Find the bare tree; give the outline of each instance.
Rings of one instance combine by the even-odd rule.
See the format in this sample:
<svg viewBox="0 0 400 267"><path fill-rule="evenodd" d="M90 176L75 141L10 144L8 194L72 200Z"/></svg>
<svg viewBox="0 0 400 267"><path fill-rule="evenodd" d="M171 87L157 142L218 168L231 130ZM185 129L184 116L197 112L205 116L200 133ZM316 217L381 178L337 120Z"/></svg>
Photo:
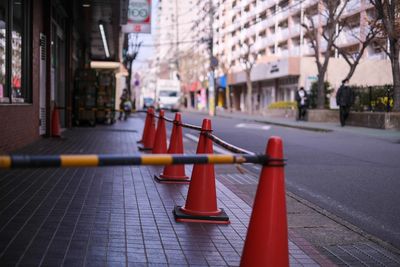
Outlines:
<svg viewBox="0 0 400 267"><path fill-rule="evenodd" d="M179 58L180 66L180 77L182 82L187 84L191 84L198 81L200 77L206 77L208 72L208 57L207 57L200 53L193 52L191 49L187 51L183 52ZM187 96L188 103L190 100L189 96Z"/></svg>
<svg viewBox="0 0 400 267"><path fill-rule="evenodd" d="M367 32L361 38L358 32L354 34L351 30L346 33L357 39L359 43L358 51L355 53L346 49L335 42L333 44L334 48L337 49L338 53L342 56L349 66L349 71L345 78L349 80L353 76L356 69L360 61L361 60L366 49L374 40L381 32L380 27L379 29L377 22L377 18L372 20L368 22ZM346 21L342 21L342 23L345 27L350 28L351 26L346 23Z"/></svg>
<svg viewBox="0 0 400 267"><path fill-rule="evenodd" d="M228 60L223 60L222 62L221 60L219 65L222 72L227 78L231 69L232 65L230 64L229 64ZM226 82L225 94L226 102L226 106L228 111L231 111L230 91L230 86L229 88L228 79Z"/></svg>
<svg viewBox="0 0 400 267"><path fill-rule="evenodd" d="M341 18L344 11L349 0L318 0L318 6L317 15L320 14L320 23L316 23L314 20L313 15L315 15L315 9L310 9L305 12L305 21L301 24L305 29L305 37L309 40L314 51L314 55L317 66L318 74L317 106L317 108L322 109L324 108L325 100L324 82L330 58L332 55L334 44L339 36L340 33L343 29L343 24L341 23ZM326 46L324 50L321 43L322 37L326 42ZM321 22L321 18L327 19L325 25Z"/></svg>
<svg viewBox="0 0 400 267"><path fill-rule="evenodd" d="M256 62L257 57L256 53L252 52L251 49L254 44L249 42L239 42L239 44L241 51L239 60L245 73L246 79L247 96L246 99L246 108L249 114L252 114L252 97L253 91L251 77L251 72Z"/></svg>
<svg viewBox="0 0 400 267"><path fill-rule="evenodd" d="M370 3L375 7L377 14L378 18L387 37L389 45L388 53L391 63L393 79L394 97L394 111L400 111L400 66L399 62L400 44L400 1L396 0L370 0Z"/></svg>

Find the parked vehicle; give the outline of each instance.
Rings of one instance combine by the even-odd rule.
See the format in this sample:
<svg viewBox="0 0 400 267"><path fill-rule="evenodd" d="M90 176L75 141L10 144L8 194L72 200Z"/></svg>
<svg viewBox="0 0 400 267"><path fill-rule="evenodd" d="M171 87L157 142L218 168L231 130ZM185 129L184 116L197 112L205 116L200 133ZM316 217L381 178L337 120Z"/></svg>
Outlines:
<svg viewBox="0 0 400 267"><path fill-rule="evenodd" d="M179 111L181 103L180 100L181 99L180 82L176 80L161 80L161 79L157 81L156 96L157 101L156 106L159 109L168 109L174 111Z"/></svg>
<svg viewBox="0 0 400 267"><path fill-rule="evenodd" d="M143 100L143 109L146 109L150 107L154 107L154 99L150 97L144 97Z"/></svg>

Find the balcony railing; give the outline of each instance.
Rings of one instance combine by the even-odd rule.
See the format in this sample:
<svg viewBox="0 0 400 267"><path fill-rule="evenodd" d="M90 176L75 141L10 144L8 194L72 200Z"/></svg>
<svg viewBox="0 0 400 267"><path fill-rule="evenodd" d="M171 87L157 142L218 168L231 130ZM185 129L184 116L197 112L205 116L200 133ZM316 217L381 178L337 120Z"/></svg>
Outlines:
<svg viewBox="0 0 400 267"><path fill-rule="evenodd" d="M231 39L233 44L237 44L239 42L240 38L240 36L238 34L234 36L233 35L232 39Z"/></svg>
<svg viewBox="0 0 400 267"><path fill-rule="evenodd" d="M268 3L265 1L261 1L263 2L258 2L256 7L256 11L257 13L261 13L267 9L268 7Z"/></svg>
<svg viewBox="0 0 400 267"><path fill-rule="evenodd" d="M360 34L360 27L355 27L357 28L347 29L343 30L340 34L337 41L337 44L341 46L349 45L354 44L359 42Z"/></svg>
<svg viewBox="0 0 400 267"><path fill-rule="evenodd" d="M276 34L277 38L279 41L286 40L288 39L289 35L289 28L283 28L282 30L282 28L278 30Z"/></svg>
<svg viewBox="0 0 400 267"><path fill-rule="evenodd" d="M258 31L266 30L266 29L268 26L268 22L267 20L263 20L259 22L258 25Z"/></svg>
<svg viewBox="0 0 400 267"><path fill-rule="evenodd" d="M343 15L348 15L352 14L356 12L360 9L361 5L361 1L359 0L350 0L347 4L344 10Z"/></svg>
<svg viewBox="0 0 400 267"><path fill-rule="evenodd" d="M291 27L290 28L290 32L291 36L295 36L300 35L302 26L300 24L296 24Z"/></svg>
<svg viewBox="0 0 400 267"><path fill-rule="evenodd" d="M307 44L305 44L301 46L301 51L302 55L310 55L315 53L314 49L310 46Z"/></svg>
<svg viewBox="0 0 400 267"><path fill-rule="evenodd" d="M257 25L254 25L250 26L247 30L247 36L251 36L255 34L257 30L258 26L257 28Z"/></svg>
<svg viewBox="0 0 400 267"><path fill-rule="evenodd" d="M311 6L317 3L318 3L319 0L306 0L303 2L303 6L306 7Z"/></svg>
<svg viewBox="0 0 400 267"><path fill-rule="evenodd" d="M382 53L369 53L367 57L368 59L375 60L383 60L387 59L387 55L385 53L381 52Z"/></svg>
<svg viewBox="0 0 400 267"><path fill-rule="evenodd" d="M289 50L287 49L279 49L278 47L278 52L279 50L278 55L280 55L282 57L288 57L289 55Z"/></svg>
<svg viewBox="0 0 400 267"><path fill-rule="evenodd" d="M268 34L266 38L267 42L266 40L266 45L268 45L268 46L275 43L276 41L276 34L269 34L269 36Z"/></svg>
<svg viewBox="0 0 400 267"><path fill-rule="evenodd" d="M295 57L300 56L300 46L295 46L289 50L289 52L290 56L291 56Z"/></svg>

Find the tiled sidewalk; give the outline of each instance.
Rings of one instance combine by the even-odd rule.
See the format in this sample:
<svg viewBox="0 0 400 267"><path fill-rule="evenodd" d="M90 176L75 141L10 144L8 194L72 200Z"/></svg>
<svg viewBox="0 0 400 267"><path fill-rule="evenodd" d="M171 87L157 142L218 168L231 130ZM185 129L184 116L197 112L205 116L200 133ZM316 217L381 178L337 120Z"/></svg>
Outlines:
<svg viewBox="0 0 400 267"><path fill-rule="evenodd" d="M187 192L187 185L170 185L156 183L152 176L157 170L151 167L106 167L102 168L20 170L0 171L0 266L7 266L166 266L238 266L246 233L251 207L221 183L217 181L217 191L219 207L224 208L231 219L231 225L219 225L184 223L175 223L172 212L174 206L184 204ZM127 123L118 123L113 126L99 126L95 128L78 128L65 132L63 139L44 139L18 152L34 154L78 153L135 153L138 136L135 130L141 127L142 121L131 118ZM318 264L308 256L293 242L289 242L290 246L290 261L292 266L311 266Z"/></svg>

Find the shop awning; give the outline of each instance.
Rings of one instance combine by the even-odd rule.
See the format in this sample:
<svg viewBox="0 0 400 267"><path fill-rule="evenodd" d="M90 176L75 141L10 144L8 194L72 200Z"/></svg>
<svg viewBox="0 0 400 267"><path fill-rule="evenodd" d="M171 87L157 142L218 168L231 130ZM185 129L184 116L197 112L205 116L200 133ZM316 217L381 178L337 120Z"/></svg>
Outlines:
<svg viewBox="0 0 400 267"><path fill-rule="evenodd" d="M217 79L217 83L218 87L225 88L226 88L227 80L227 79L226 75L222 75L224 76L221 76Z"/></svg>
<svg viewBox="0 0 400 267"><path fill-rule="evenodd" d="M201 88L201 83L198 81L194 82L192 82L190 86L190 91L193 92L194 92Z"/></svg>

